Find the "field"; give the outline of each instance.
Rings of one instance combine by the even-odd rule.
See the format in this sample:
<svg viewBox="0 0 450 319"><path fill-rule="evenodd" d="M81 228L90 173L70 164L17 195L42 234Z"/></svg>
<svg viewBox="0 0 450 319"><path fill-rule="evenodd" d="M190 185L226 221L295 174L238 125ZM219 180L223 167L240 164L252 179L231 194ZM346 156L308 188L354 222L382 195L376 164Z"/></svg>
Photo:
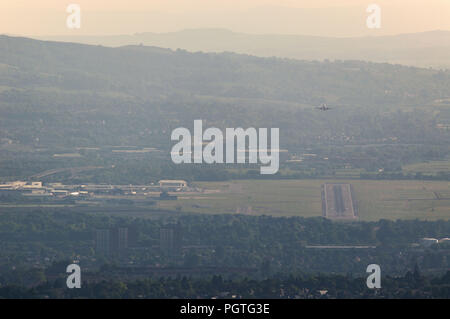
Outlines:
<svg viewBox="0 0 450 319"><path fill-rule="evenodd" d="M441 172L449 172L450 170L450 161L428 161L430 162L425 162L407 165L403 167L403 172L406 173L415 173L419 172L425 174L433 175L437 174Z"/></svg>
<svg viewBox="0 0 450 319"><path fill-rule="evenodd" d="M450 183L433 181L394 181L386 180L380 181L362 180L244 180L226 182L209 182L195 183L195 185L204 189L205 193L184 195L180 193L177 201L160 201L158 205L162 208L184 212L211 213L239 213L251 215L296 216L312 217L322 215L321 196L321 185L325 183L348 183L353 185L354 194L358 207L360 220L399 219L424 219L433 220L450 218Z"/></svg>

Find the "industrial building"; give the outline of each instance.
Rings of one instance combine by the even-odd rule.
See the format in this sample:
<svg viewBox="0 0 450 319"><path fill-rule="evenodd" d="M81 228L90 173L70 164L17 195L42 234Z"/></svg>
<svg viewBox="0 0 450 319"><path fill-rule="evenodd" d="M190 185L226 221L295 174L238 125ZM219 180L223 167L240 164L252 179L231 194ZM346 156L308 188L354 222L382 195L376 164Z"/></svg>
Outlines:
<svg viewBox="0 0 450 319"><path fill-rule="evenodd" d="M159 184L161 190L174 191L179 191L185 189L187 186L187 182L183 180L161 180L160 179Z"/></svg>
<svg viewBox="0 0 450 319"><path fill-rule="evenodd" d="M420 240L420 244L424 247L429 247L435 244L438 244L439 242L439 240L434 238L423 238Z"/></svg>
<svg viewBox="0 0 450 319"><path fill-rule="evenodd" d="M168 256L173 256L177 255L181 252L182 244L182 235L181 226L178 224L170 224L172 225L167 225L160 228L160 249L162 254Z"/></svg>

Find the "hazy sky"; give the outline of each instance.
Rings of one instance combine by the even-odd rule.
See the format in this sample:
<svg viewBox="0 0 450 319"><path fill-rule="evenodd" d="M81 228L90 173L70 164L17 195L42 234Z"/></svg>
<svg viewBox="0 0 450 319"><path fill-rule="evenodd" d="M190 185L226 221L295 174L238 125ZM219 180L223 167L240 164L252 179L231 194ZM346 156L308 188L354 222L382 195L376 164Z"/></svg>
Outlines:
<svg viewBox="0 0 450 319"><path fill-rule="evenodd" d="M239 32L256 33L280 33L331 36L383 35L434 30L450 30L450 0L274 0L100 0L41 0L37 1L23 0L2 0L0 4L0 33L19 35L80 35L129 34L141 32L169 32L189 28L224 28ZM66 27L66 7L72 3L80 4L82 11L81 29L71 30ZM365 10L370 3L375 3L381 6L381 29L373 30L368 29L365 24L368 14Z"/></svg>

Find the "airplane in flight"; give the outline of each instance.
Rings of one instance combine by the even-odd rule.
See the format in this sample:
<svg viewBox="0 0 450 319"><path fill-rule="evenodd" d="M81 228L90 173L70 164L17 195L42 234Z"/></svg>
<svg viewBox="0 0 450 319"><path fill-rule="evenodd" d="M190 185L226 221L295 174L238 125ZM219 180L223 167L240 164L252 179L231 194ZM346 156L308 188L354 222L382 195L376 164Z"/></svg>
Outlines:
<svg viewBox="0 0 450 319"><path fill-rule="evenodd" d="M326 104L323 104L319 107L316 107L316 109L323 111L327 111L333 108L328 107Z"/></svg>

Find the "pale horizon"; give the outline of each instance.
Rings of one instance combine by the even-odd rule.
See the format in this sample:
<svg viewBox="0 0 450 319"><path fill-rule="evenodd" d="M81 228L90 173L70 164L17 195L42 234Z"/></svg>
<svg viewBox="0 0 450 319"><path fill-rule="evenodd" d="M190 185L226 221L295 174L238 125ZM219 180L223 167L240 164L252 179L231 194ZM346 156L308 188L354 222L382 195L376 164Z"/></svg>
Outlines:
<svg viewBox="0 0 450 319"><path fill-rule="evenodd" d="M99 0L94 1L78 0L64 2L56 0L44 0L37 3L29 3L23 0L18 0L13 3L0 3L0 34L29 37L46 36L54 36L127 35L146 32L159 33L175 32L188 29L224 29L239 33L258 34L288 34L333 37L381 36L424 32L440 30L450 32L450 1L444 0L390 0L371 1L353 0L332 1L328 0L305 1L293 0L192 0L188 1L180 0L167 1L159 0L146 1L130 0L126 2ZM71 3L79 4L82 10L81 29L67 29L65 22L67 17L66 8ZM365 10L370 3L378 4L382 8L381 29L368 29L365 24L368 14Z"/></svg>

